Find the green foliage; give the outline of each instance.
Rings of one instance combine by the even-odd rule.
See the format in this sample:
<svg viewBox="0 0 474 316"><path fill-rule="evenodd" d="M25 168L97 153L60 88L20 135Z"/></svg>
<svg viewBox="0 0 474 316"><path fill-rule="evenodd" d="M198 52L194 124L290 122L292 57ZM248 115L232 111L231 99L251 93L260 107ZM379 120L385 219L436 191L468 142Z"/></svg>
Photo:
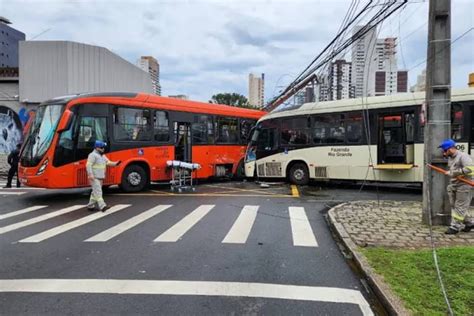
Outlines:
<svg viewBox="0 0 474 316"><path fill-rule="evenodd" d="M222 104L244 108L257 109L257 107L255 107L249 104L247 98L244 96L240 94L236 93L218 93L220 94L213 95L209 103Z"/></svg>
<svg viewBox="0 0 474 316"><path fill-rule="evenodd" d="M411 310L415 315L447 315L447 308L438 281L431 250L390 250L383 248L366 248L362 250L368 259L372 267L381 275L399 297L405 302L405 306ZM474 315L474 247L452 247L437 249L441 273L454 315Z"/></svg>

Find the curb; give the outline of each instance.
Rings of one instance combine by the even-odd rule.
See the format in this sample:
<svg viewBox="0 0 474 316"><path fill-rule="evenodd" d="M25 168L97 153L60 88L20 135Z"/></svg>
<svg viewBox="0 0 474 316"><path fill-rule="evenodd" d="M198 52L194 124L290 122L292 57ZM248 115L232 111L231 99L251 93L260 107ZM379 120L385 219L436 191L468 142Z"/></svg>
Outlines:
<svg viewBox="0 0 474 316"><path fill-rule="evenodd" d="M364 256L358 251L358 247L352 240L342 224L337 221L335 215L336 210L351 203L343 203L331 208L328 212L329 223L350 253L354 262L367 280L370 287L389 315L412 315L403 305L402 301L397 297L383 280L381 276L377 275Z"/></svg>

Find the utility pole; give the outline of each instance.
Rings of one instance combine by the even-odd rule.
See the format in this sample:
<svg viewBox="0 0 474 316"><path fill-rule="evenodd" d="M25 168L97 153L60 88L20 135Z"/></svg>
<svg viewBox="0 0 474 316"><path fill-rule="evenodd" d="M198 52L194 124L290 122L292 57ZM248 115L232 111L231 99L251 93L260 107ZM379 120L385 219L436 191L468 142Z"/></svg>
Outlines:
<svg viewBox="0 0 474 316"><path fill-rule="evenodd" d="M426 112L424 142L425 156L423 195L423 223L428 224L431 218L433 224L449 224L450 216L450 208L446 190L448 179L445 175L439 173L427 167L426 162L446 169L447 160L443 157L441 150L437 148L441 141L451 137L451 23L451 0L430 0L429 7L428 40L426 79Z"/></svg>

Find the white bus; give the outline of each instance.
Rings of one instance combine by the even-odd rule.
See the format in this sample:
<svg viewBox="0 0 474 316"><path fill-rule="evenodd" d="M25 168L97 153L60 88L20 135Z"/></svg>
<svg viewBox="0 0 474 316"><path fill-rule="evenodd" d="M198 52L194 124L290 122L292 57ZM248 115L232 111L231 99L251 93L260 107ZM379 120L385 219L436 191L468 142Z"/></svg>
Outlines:
<svg viewBox="0 0 474 316"><path fill-rule="evenodd" d="M321 180L331 179L400 182L423 182L424 157L423 132L426 119L425 110L425 92L420 92L378 97L374 97L304 104L298 107L270 113L259 120L253 133L251 141L247 149L245 164L245 173L247 177L286 178L293 184L307 184L310 179ZM458 143L458 149L474 154L474 88L452 90L452 138Z"/></svg>

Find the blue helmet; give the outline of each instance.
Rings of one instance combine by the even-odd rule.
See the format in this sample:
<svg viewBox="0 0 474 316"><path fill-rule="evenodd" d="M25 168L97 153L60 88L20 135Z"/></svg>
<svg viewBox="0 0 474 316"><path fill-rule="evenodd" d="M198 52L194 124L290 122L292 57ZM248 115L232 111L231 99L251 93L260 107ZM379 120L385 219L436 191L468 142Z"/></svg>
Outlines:
<svg viewBox="0 0 474 316"><path fill-rule="evenodd" d="M456 145L455 141L451 139L445 139L447 140L443 140L442 143L437 147L440 148L444 151L446 151L451 148L455 147Z"/></svg>
<svg viewBox="0 0 474 316"><path fill-rule="evenodd" d="M105 148L107 145L107 143L103 141L99 140L96 140L94 146L94 148Z"/></svg>

